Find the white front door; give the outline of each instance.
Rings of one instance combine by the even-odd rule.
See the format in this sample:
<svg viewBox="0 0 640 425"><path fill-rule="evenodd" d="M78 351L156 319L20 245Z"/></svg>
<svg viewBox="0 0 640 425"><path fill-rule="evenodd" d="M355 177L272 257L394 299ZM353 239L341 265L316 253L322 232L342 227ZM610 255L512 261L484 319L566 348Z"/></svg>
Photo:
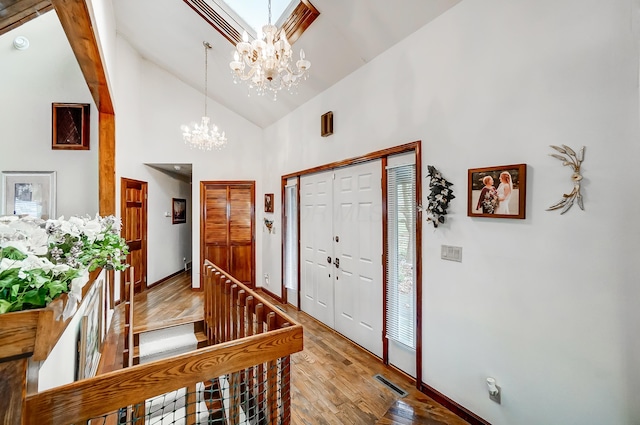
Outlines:
<svg viewBox="0 0 640 425"><path fill-rule="evenodd" d="M333 267L331 263L333 258L332 234L333 186L333 171L302 176L300 180L300 234L301 258L300 309L332 328L334 327L334 300Z"/></svg>
<svg viewBox="0 0 640 425"><path fill-rule="evenodd" d="M335 301L335 329L339 332L377 356L381 357L383 353L382 334L383 287L382 256L382 209L381 160L337 169L335 173L334 188L334 247Z"/></svg>
<svg viewBox="0 0 640 425"><path fill-rule="evenodd" d="M329 171L300 177L301 267L301 309L376 355L382 357L382 312L383 308L382 237L382 208L381 161L377 160Z"/></svg>

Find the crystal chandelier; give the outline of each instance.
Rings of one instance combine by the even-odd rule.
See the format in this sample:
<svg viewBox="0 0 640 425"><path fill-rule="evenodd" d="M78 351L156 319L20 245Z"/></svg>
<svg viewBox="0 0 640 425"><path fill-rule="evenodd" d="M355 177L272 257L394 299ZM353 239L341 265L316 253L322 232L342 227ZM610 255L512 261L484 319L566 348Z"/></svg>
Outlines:
<svg viewBox="0 0 640 425"><path fill-rule="evenodd" d="M204 96L205 98L204 115L201 119L201 123L192 123L191 126L183 125L181 128L183 132L183 136L184 142L192 148L200 149L205 151L209 151L215 149L220 149L226 146L227 140L225 136L225 132L220 133L217 126L214 124L209 125L210 119L207 115L207 99L208 77L208 50L212 48L209 42L203 41L205 56L205 87Z"/></svg>
<svg viewBox="0 0 640 425"><path fill-rule="evenodd" d="M312 64L305 57L304 51L300 49L300 58L296 63L296 69L292 70L291 64L292 56L292 50L283 28L277 35L277 27L271 24L271 0L268 1L269 23L262 27L262 36L249 43L247 32L243 31L243 41L237 43L233 61L229 62L234 74L234 83L241 81L246 81L250 89L255 89L258 95L263 95L269 91L275 100L278 91L286 87L292 93L299 82L308 78L308 70Z"/></svg>

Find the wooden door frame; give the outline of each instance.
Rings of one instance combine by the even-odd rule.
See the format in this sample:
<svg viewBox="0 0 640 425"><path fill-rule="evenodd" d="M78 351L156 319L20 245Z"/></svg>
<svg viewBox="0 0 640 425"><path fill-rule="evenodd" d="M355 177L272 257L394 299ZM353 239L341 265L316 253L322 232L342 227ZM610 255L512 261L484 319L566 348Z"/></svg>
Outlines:
<svg viewBox="0 0 640 425"><path fill-rule="evenodd" d="M143 200L144 217L142 233L142 248L143 254L144 276L141 276L142 280L141 287L141 294L146 289L147 277L147 230L148 225L147 206L148 182L124 177L120 177L120 214L122 222L122 227L124 230L126 217L126 192L125 188L126 182L138 183L145 187L145 197ZM120 273L120 296L121 298L118 302L118 304L123 301L122 296L124 294L125 274L130 272L126 270Z"/></svg>
<svg viewBox="0 0 640 425"><path fill-rule="evenodd" d="M230 186L241 185L245 186L250 185L252 189L253 195L251 213L251 236L252 240L251 245L251 251L252 277L254 288L257 287L256 276L256 229L255 218L256 214L255 209L255 190L256 182L253 180L227 181L207 181L200 181L200 283L199 290L203 289L205 246L204 236L205 232L205 211L206 207L205 196L205 185L211 185Z"/></svg>
<svg viewBox="0 0 640 425"><path fill-rule="evenodd" d="M300 264L300 190L299 185L301 176L328 170L380 159L382 168L382 179L383 247L382 262L383 294L386 294L387 286L387 269L386 246L388 245L387 190L386 186L387 182L386 169L388 156L410 152L414 152L416 171L416 205L422 205L421 162L421 140L369 153L364 155L343 160L284 175L281 178L281 222L284 223L285 199L284 194L287 180L291 178L298 178L298 190L297 194L298 210L298 302L297 310L300 310L300 281L301 277ZM416 215L416 334L416 387L423 392L422 377L422 243L422 211L417 208ZM383 330L382 334L383 342L383 363L389 365L388 341L384 336L386 332L386 297L383 297ZM281 276L284 276L284 268L286 232L286 226L283 226L281 254ZM287 304L287 292L282 278L281 287L281 301Z"/></svg>

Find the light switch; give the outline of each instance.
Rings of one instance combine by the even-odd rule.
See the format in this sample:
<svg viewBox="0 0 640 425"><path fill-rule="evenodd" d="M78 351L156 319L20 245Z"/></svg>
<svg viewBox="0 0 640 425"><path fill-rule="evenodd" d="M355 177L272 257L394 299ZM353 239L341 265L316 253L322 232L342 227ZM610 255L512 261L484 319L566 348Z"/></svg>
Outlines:
<svg viewBox="0 0 640 425"><path fill-rule="evenodd" d="M459 262L463 261L462 260L462 247L443 245L441 245L441 259Z"/></svg>

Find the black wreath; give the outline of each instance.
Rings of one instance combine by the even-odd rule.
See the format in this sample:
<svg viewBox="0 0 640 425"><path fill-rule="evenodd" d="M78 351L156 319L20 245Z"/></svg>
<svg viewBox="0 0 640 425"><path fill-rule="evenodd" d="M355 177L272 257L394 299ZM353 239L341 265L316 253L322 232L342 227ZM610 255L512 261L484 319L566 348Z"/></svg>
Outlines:
<svg viewBox="0 0 640 425"><path fill-rule="evenodd" d="M430 193L428 197L428 205L426 210L427 216L427 221L432 222L435 228L444 223L447 210L450 201L456 197L453 195L453 191L450 187L454 184L445 179L435 167L428 165L428 175L430 178L429 189L430 187Z"/></svg>

